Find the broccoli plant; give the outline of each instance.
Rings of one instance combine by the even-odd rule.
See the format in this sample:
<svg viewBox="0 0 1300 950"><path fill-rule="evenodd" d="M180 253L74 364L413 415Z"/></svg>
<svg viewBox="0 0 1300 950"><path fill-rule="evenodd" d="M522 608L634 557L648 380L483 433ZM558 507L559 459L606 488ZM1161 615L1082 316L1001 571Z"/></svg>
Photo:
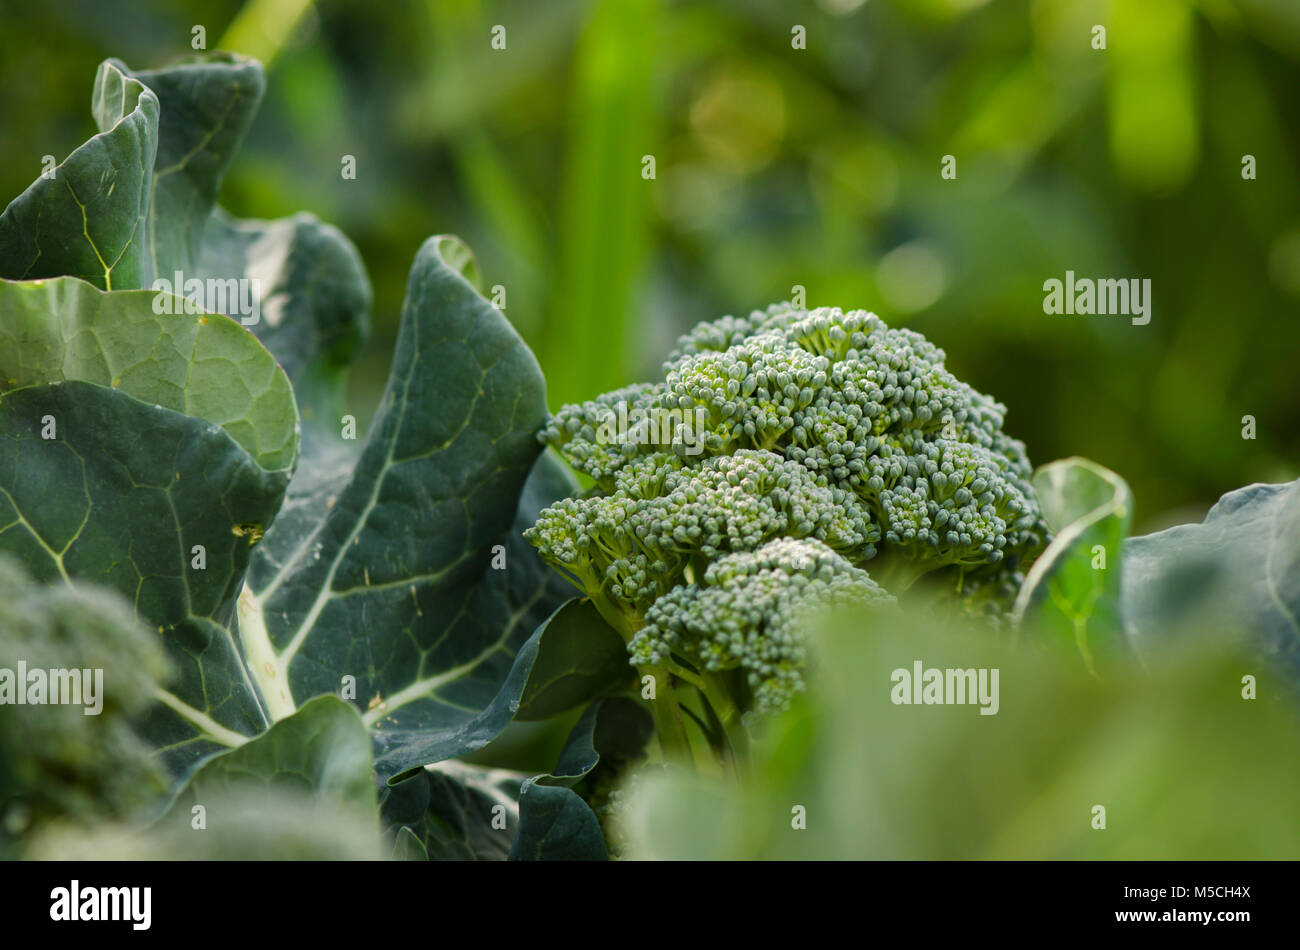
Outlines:
<svg viewBox="0 0 1300 950"><path fill-rule="evenodd" d="M559 410L540 437L595 483L589 491L547 507L525 535L548 561L573 583L627 643L633 665L657 684L656 717L660 742L671 757L689 759L685 721L694 720L719 754L735 751L739 718L781 708L802 688L806 651L798 621L808 608L833 601L880 607L925 578L956 596L1013 597L1028 565L1048 539L1024 445L1003 431L1005 407L957 378L944 367L944 352L915 331L888 327L872 313L778 304L744 318L723 317L683 335L663 366L663 380L631 386ZM676 699L679 686L698 691L703 708Z"/></svg>
<svg viewBox="0 0 1300 950"><path fill-rule="evenodd" d="M1031 468L1024 446L1004 430L1005 407L953 376L935 344L866 312L778 306L703 324L681 338L657 378L548 413L542 369L503 313L482 295L476 261L455 237L430 237L413 257L387 386L363 432L344 383L369 326L370 286L358 252L339 231L305 213L278 221L236 220L216 205L223 176L255 114L265 79L256 61L208 53L164 69L136 72L114 59L100 65L91 102L97 131L0 212L0 705L15 701L30 669L103 671L103 718L31 701L0 719L0 851L40 856L76 853L79 841L99 856L502 858L604 857L620 823L628 775L650 754L728 782L763 774L762 728L839 695L817 695L816 615L848 607L860 634L903 629L902 613L941 605L996 621L1000 646L1056 647L1098 679L1159 661L1180 611L1220 619L1189 595L1206 591L1274 657L1300 657L1300 486L1253 486L1226 496L1202 525L1126 541L1133 504L1121 477L1083 459ZM518 764L497 759L504 744L543 734ZM197 809L221 832L206 842L190 833Z"/></svg>

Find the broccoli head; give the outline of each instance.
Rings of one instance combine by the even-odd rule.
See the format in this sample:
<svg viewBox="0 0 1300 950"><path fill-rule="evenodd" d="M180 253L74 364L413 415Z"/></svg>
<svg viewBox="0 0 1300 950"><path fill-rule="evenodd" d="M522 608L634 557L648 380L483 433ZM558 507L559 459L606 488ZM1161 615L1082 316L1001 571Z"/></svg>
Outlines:
<svg viewBox="0 0 1300 950"><path fill-rule="evenodd" d="M804 654L791 630L796 603L843 589L900 595L927 574L932 589L989 593L1015 589L1022 569L1043 549L1048 533L1029 481L1032 472L1023 444L1003 432L1005 407L947 371L944 351L915 331L888 327L872 313L778 304L743 318L729 316L700 325L682 337L664 364L662 377L560 408L540 437L594 483L586 493L546 508L526 535L546 560L568 576L623 636L641 670L663 667L682 678L741 668L750 708L774 708L797 687Z"/></svg>

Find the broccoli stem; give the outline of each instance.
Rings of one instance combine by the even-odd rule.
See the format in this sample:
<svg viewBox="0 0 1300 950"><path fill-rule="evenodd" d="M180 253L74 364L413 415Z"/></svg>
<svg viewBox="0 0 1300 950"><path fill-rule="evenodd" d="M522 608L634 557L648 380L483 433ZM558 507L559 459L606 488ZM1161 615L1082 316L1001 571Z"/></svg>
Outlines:
<svg viewBox="0 0 1300 950"><path fill-rule="evenodd" d="M702 682L670 660L667 665L637 668L639 677L652 676L655 684L655 698L649 702L656 733L664 760L689 768L709 764L702 763L688 736L676 683L679 678L690 682L703 693ZM624 610L618 602L598 590L589 594L591 601L603 618L628 642L645 624L644 618Z"/></svg>
<svg viewBox="0 0 1300 950"><path fill-rule="evenodd" d="M694 698L698 705L698 710L687 703L679 702L678 708L697 728L698 734L694 731L688 731L693 758L692 765L697 773L713 777L723 777L727 759L721 751L725 746L726 740L715 714L699 692Z"/></svg>
<svg viewBox="0 0 1300 950"><path fill-rule="evenodd" d="M704 696L716 715L723 728L728 747L725 751L729 760L738 766L748 754L748 732L741 719L739 710L723 677L715 672L704 671L702 675L705 687Z"/></svg>
<svg viewBox="0 0 1300 950"><path fill-rule="evenodd" d="M665 760L703 772L716 772L724 762L735 768L748 752L748 734L725 681L719 674L705 671L694 673L670 659L660 666L638 668L639 677L653 676L655 684L655 698L649 703L661 751ZM690 742L677 685L679 680L695 688L722 726L724 742L720 744L701 730L707 742L707 749L698 749ZM590 593L590 598L600 614L627 642L644 626L644 618L629 612L602 591Z"/></svg>
<svg viewBox="0 0 1300 950"><path fill-rule="evenodd" d="M945 562L933 561L909 557L897 552L884 551L862 565L874 581L896 596L903 594L924 575L932 571L946 566Z"/></svg>
<svg viewBox="0 0 1300 950"><path fill-rule="evenodd" d="M720 674L706 672L690 673L671 661L666 666L639 668L640 674L655 676L657 684L667 683L667 690L659 684L652 709L665 760L704 774L721 776L727 772L738 775L743 769L749 746L748 733L724 677ZM678 690L681 682L689 683L698 695L698 711L685 704ZM698 726L699 737L692 741L692 735L686 728L687 717Z"/></svg>
<svg viewBox="0 0 1300 950"><path fill-rule="evenodd" d="M685 729L685 724L672 674L662 667L646 667L638 670L643 676L648 675L654 677L655 697L649 703L660 748L665 761L688 767L694 764L694 753Z"/></svg>
<svg viewBox="0 0 1300 950"><path fill-rule="evenodd" d="M644 626L644 618L623 609L619 603L599 589L587 589L588 597L606 622L627 642Z"/></svg>

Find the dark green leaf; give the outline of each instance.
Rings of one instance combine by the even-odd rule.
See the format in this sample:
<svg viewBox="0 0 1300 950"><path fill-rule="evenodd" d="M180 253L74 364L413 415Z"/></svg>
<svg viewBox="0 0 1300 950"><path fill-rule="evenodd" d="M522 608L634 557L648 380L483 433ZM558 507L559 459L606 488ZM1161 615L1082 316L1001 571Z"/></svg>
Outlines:
<svg viewBox="0 0 1300 950"><path fill-rule="evenodd" d="M267 731L234 749L213 758L200 767L168 811L188 817L193 805L250 782L364 810L377 820L376 794L372 775L369 737L354 707L334 696L320 696L306 703L292 715L273 724ZM210 828L223 817L208 815Z"/></svg>
<svg viewBox="0 0 1300 950"><path fill-rule="evenodd" d="M97 859L292 860L376 859L380 856L380 833L368 735L354 707L334 697L323 696L309 702L291 716L272 725L265 733L203 764L150 829L104 829L90 839ZM56 838L37 849L51 857L86 858L85 847Z"/></svg>
<svg viewBox="0 0 1300 950"><path fill-rule="evenodd" d="M414 772L410 778L386 789L387 796L382 809L385 825L396 829L399 845L404 833L418 842L429 860L506 860L518 821L517 801L523 776L512 772L484 768L448 761Z"/></svg>
<svg viewBox="0 0 1300 950"><path fill-rule="evenodd" d="M215 52L158 70L134 72L119 60L109 59L104 65L144 84L156 95L160 109L156 160L154 164L152 199L149 208L149 250L154 276L173 280L176 270L193 277L208 219L214 207L221 182L259 106L266 85L261 64L233 53Z"/></svg>
<svg viewBox="0 0 1300 950"><path fill-rule="evenodd" d="M360 457L347 477L311 474L315 524L306 517L281 518L270 532L249 577L249 594L241 601L240 625L255 674L266 683L272 712L281 716L300 697L336 691L353 681L368 724L377 730L378 768L386 777L479 747L499 732L517 707L518 693L491 707L510 671L516 649L536 624L535 612L552 608L550 581L524 545L504 537L516 513L524 482L540 450L534 436L545 414L543 381L535 360L504 317L475 291L459 272L464 251L453 237L428 240L414 261L390 381ZM321 497L321 484L338 487L337 494Z"/></svg>
<svg viewBox="0 0 1300 950"><path fill-rule="evenodd" d="M571 731L555 767L549 775L537 776L538 784L570 786L590 773L604 757L629 758L641 756L653 733L653 720L645 707L627 696L607 696L591 704Z"/></svg>
<svg viewBox="0 0 1300 950"><path fill-rule="evenodd" d="M531 778L524 783L520 797L520 823L509 856L511 860L606 860L608 855L600 825L594 813L578 795L565 787L541 785Z"/></svg>
<svg viewBox="0 0 1300 950"><path fill-rule="evenodd" d="M629 663L626 644L586 598L573 598L562 605L544 622L539 654L531 672L515 719L526 721L546 719L576 707L633 679L634 671Z"/></svg>
<svg viewBox="0 0 1300 950"><path fill-rule="evenodd" d="M551 787L568 789L591 774L604 759L616 768L629 759L641 757L654 732L652 716L644 706L625 696L606 696L591 704L571 731L551 773L530 778L525 790L532 788L533 794L521 795L519 803L520 835L512 852L511 859L542 860L569 857L602 858L607 855L602 831L595 814L582 798L574 794L572 799L537 791ZM594 822L599 844L591 837L591 827ZM589 817L579 815L584 809Z"/></svg>
<svg viewBox="0 0 1300 950"><path fill-rule="evenodd" d="M77 380L120 391L139 400L219 425L265 469L288 475L296 461L299 421L289 380L262 345L233 321L219 315L155 312L156 292L139 290L105 293L73 277L21 282L0 281L0 392L45 383Z"/></svg>
<svg viewBox="0 0 1300 950"><path fill-rule="evenodd" d="M1140 653L1147 657L1189 635L1251 638L1258 649L1282 662L1296 684L1300 675L1300 485L1299 481L1282 484L1254 484L1224 495L1208 513L1203 523L1176 526L1153 534L1128 539L1124 568L1124 613L1130 636Z"/></svg>
<svg viewBox="0 0 1300 950"><path fill-rule="evenodd" d="M367 334L371 291L364 267L354 246L341 232L306 213L275 221L246 221L233 219L217 208L207 223L198 270L199 276L220 279L256 278L260 283L261 319L251 327L287 372L294 385L305 422L338 432L342 375Z"/></svg>
<svg viewBox="0 0 1300 950"><path fill-rule="evenodd" d="M448 728L398 730L385 727L375 732L377 769L383 779L411 768L405 763L436 762L462 754L467 749L479 749L495 738L512 720L541 647L545 619L562 603L572 588L539 559L534 548L522 539L522 531L536 521L538 510L572 491L571 474L548 452L537 460L521 494L513 525L501 539L507 557L508 571L488 570L478 586L463 592L471 605L464 610L465 617L494 617L511 628L509 641L515 653L500 687L476 717L453 721ZM501 615L502 603L510 610L508 616ZM473 629L462 623L456 630ZM520 643L526 631L533 632Z"/></svg>
<svg viewBox="0 0 1300 950"><path fill-rule="evenodd" d="M155 275L148 251L149 207L158 134L159 104L156 95L109 60L101 65L94 85L93 112L101 131L69 155L50 178L39 178L0 214L0 277L16 279L68 276L80 277L103 289L150 287Z"/></svg>

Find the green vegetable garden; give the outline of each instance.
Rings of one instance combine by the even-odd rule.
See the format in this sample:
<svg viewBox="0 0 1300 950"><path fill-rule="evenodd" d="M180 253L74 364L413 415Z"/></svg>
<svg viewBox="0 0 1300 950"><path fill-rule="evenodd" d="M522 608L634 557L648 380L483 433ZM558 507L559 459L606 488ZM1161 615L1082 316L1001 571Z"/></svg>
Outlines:
<svg viewBox="0 0 1300 950"><path fill-rule="evenodd" d="M622 276L609 251L565 259L574 315L539 327L521 316L530 279L503 278L448 227L403 248L404 290L387 254L377 270L343 229L311 210L252 209L246 184L222 207L276 70L245 54L200 50L145 70L123 57L83 64L94 132L53 163L6 148L6 167L37 170L0 215L0 856L10 859L690 860L1300 858L1300 490L1294 391L1217 415L1190 396L1185 411L1218 434L1176 450L1122 427L1097 441L1118 390L1058 412L1068 355L1044 371L1034 353L1071 344L1029 338L998 349L884 289L831 278L805 288L796 251L779 303L742 233L733 238L748 275L714 284L732 303L644 331L628 359L623 298L591 309L582 295ZM1125 333L1142 360L1178 314L1155 285L1152 326L1094 311L1029 313L1031 321L1096 321L1111 362ZM1194 338L1205 350L1254 348L1261 379L1294 363L1294 340L1222 343L1223 324ZM503 203L478 223L503 242L522 219ZM496 179L488 147L466 132L483 176ZM1269 461L1251 465L1255 425L1268 432ZM613 243L631 211L603 202ZM649 191L661 184L635 160L624 173ZM982 174L957 148L958 183ZM625 15L597 3L593 31ZM943 182L939 152L924 173ZM924 284L924 254L907 272Z"/></svg>

